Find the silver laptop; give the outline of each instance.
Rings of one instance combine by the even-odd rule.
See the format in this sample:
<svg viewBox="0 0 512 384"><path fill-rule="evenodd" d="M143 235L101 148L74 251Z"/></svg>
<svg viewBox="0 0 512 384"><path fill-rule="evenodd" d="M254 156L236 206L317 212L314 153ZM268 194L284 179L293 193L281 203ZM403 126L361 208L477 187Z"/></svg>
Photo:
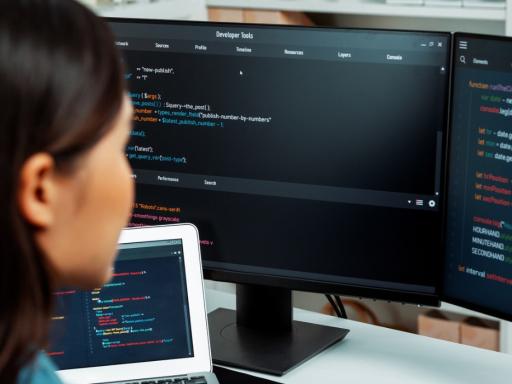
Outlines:
<svg viewBox="0 0 512 384"><path fill-rule="evenodd" d="M192 224L175 225L127 229L122 232L119 243L119 252L113 273L113 279L104 286L89 292L65 289L55 293L56 299L55 315L52 322L51 342L47 352L59 368L59 375L65 383L84 383L219 384L213 374L205 306L198 232Z"/></svg>

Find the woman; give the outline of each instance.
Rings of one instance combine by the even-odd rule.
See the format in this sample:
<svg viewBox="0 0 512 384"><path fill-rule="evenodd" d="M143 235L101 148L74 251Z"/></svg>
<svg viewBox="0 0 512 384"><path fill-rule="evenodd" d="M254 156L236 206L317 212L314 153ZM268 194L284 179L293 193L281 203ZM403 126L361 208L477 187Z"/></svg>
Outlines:
<svg viewBox="0 0 512 384"><path fill-rule="evenodd" d="M59 382L47 357L41 352L45 347L52 308L52 291L63 285L87 289L103 285L110 277L119 232L128 221L133 199L131 171L124 152L129 136L132 117L131 105L126 95L120 58L114 47L113 38L107 26L83 6L71 0L0 0L0 212L0 383L50 383Z"/></svg>

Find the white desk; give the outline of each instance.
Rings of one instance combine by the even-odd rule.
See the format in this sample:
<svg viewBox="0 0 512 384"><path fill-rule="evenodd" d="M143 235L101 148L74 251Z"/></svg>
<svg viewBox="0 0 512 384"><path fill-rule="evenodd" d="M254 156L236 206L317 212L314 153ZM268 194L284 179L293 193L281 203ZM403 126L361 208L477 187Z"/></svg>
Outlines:
<svg viewBox="0 0 512 384"><path fill-rule="evenodd" d="M302 321L349 329L349 333L344 340L282 377L278 377L254 373L254 375L283 383L305 384L332 383L396 384L400 383L443 384L475 383L479 384L502 383L512 383L512 355L493 352L366 324L337 318L299 309L294 309L294 318ZM220 307L234 309L235 305L235 295L208 289L206 295L208 312Z"/></svg>

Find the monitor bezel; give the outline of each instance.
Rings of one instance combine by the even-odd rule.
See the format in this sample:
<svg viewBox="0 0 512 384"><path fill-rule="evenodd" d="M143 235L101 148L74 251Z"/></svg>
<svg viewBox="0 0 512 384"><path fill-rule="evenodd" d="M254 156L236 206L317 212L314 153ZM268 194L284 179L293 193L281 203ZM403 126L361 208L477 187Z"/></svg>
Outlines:
<svg viewBox="0 0 512 384"><path fill-rule="evenodd" d="M492 41L503 41L512 43L512 37L490 35L486 34L481 34L457 32L453 34L452 43L452 53L451 64L452 62L450 87L451 91L450 98L450 116L448 130L447 155L445 156L446 164L450 164L452 155L451 150L451 145L453 129L453 110L454 106L453 99L453 94L455 82L456 61L456 43L460 38L477 39ZM462 299L447 295L445 291L445 272L448 272L443 264L443 277L441 281L441 294L440 298L444 302L462 307L491 316L509 321L512 321L512 313L508 313ZM448 165L445 170L445 189L443 193L444 199L444 206L443 231L445 237L447 233L448 213L448 195L450 188L450 171ZM446 242L443 238L443 252L446 256Z"/></svg>
<svg viewBox="0 0 512 384"><path fill-rule="evenodd" d="M430 306L440 307L442 293L441 286L443 276L442 272L444 244L442 240L443 234L442 230L444 206L444 193L446 186L446 173L443 173L441 179L441 188L442 194L439 206L440 217L439 240L439 255L436 262L438 272L436 278L435 292L430 294L411 291L388 289L366 286L362 286L294 278L284 276L268 275L257 273L252 273L207 267L203 267L204 277L211 280L240 284L246 284L263 285L272 287L287 288L292 290L336 294L347 296ZM342 31L381 32L401 34L406 33L433 36L442 36L448 40L448 69L452 66L453 35L449 32L399 29L365 28L342 28L319 26L307 26L222 22L147 19L133 18L116 18L108 17L103 19L109 23L165 24L173 25L233 27L267 28L285 30L309 30L338 32ZM449 102L451 78L447 79L448 84L445 96L447 102L444 108L444 118L445 122L444 131L442 169L446 169L446 162L447 145L449 134L449 113L450 109ZM451 70L446 76L451 76Z"/></svg>

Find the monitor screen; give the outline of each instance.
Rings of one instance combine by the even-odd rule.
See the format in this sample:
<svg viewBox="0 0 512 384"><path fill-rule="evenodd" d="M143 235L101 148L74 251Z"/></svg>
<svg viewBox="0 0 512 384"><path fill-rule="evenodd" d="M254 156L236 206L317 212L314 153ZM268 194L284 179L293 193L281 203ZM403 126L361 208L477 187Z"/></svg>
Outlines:
<svg viewBox="0 0 512 384"><path fill-rule="evenodd" d="M512 320L512 211L512 39L497 38L456 33L454 45L453 101L452 112L446 232L446 259L444 285L445 300Z"/></svg>
<svg viewBox="0 0 512 384"><path fill-rule="evenodd" d="M450 34L434 33L331 29L203 23L109 20L126 63L126 74L135 110L132 141L127 150L137 184L137 198L131 222L133 226L192 221L200 230L205 276L221 280L275 285L295 289L323 291L425 303L437 303L441 242L441 213L440 209L450 58Z"/></svg>
<svg viewBox="0 0 512 384"><path fill-rule="evenodd" d="M112 280L101 288L86 292L72 289L59 291L54 293L56 304L52 320L51 339L47 352L60 369L71 369L193 357L193 348L186 282L182 239L122 244L115 265Z"/></svg>

